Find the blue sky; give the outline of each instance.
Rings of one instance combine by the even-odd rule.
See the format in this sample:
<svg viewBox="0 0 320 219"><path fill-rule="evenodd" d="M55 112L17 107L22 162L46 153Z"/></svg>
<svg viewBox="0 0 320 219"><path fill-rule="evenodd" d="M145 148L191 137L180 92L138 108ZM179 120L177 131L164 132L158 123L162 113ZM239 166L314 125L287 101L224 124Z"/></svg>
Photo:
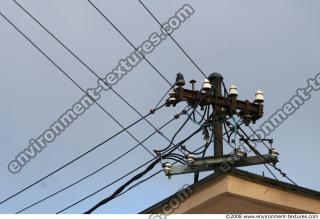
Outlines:
<svg viewBox="0 0 320 219"><path fill-rule="evenodd" d="M225 1L209 0L167 1L143 1L160 21L167 21L182 5L189 3L195 10L195 14L174 33L174 37L206 73L219 72L224 76L226 85L237 84L241 99L253 100L256 89L263 89L266 98L264 119L257 123L257 127L293 96L298 88L307 86L307 79L315 76L320 70L319 61L320 37L318 9L320 5L319 1L277 0L261 0ZM2 17L0 23L0 73L0 96L2 101L0 132L2 150L0 154L1 200L7 197L83 153L120 130L119 126L102 112L97 106L92 107L18 174L10 174L6 166L18 153L28 146L29 139L39 135L64 112L82 97L82 92L69 81L49 62L11 27ZM128 56L133 48L84 0L41 0L18 1L102 77L112 70L121 58ZM310 100L272 134L275 141L274 145L280 152L280 167L301 186L320 191L320 176L315 170L318 166L319 145L317 140L320 123L318 116L319 93L313 92ZM13 213L69 184L95 170L137 144L128 134L124 133L87 156L13 199L0 206L0 213ZM0 3L0 10L20 28L73 78L84 88L96 87L96 78L36 24L13 1L7 0ZM140 147L120 161L70 189L30 209L25 213L54 213L95 191L153 157ZM170 180L161 174L99 209L96 213L137 213L177 191L181 186L192 183L193 175L177 176ZM147 113L170 87L144 60L113 88L143 114ZM103 1L96 0L95 3L135 45L141 44L152 33L159 30L159 26L142 7L137 0ZM187 80L196 79L198 87L204 78L172 41L168 39L147 57L170 81L174 82L176 73L182 72ZM100 103L125 126L140 118L112 92L104 92ZM70 209L65 213L81 213L111 193L129 178L118 183ZM149 118L155 126L160 126L182 109L183 105L173 108L165 108ZM141 141L154 130L143 121L129 130ZM158 134L144 144L152 150L164 147L168 143ZM170 138L183 121L183 117L166 128L163 133ZM177 140L182 139L198 127L189 123ZM252 168L243 168L255 173L269 175L262 165ZM204 143L199 134L189 142L189 147L195 147ZM159 165L153 172L161 169Z"/></svg>

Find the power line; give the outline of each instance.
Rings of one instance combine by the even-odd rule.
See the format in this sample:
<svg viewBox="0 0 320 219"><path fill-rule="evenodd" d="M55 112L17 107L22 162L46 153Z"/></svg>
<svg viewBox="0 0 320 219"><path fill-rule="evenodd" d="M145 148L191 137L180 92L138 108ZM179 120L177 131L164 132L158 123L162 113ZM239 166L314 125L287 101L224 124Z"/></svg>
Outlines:
<svg viewBox="0 0 320 219"><path fill-rule="evenodd" d="M115 197L119 197L130 191L136 187L142 184L150 179L154 177L162 172L163 172L163 170L159 170L161 171L158 171L145 179L142 180L133 185L134 186L129 187L129 188L118 195ZM195 154L204 147L206 147L206 144L203 145L197 149L192 152L194 154ZM176 162L174 163L173 164L173 165L177 163Z"/></svg>
<svg viewBox="0 0 320 219"><path fill-rule="evenodd" d="M165 98L170 91L173 87L170 87L167 91L157 103L155 107L153 108L157 108Z"/></svg>
<svg viewBox="0 0 320 219"><path fill-rule="evenodd" d="M288 177L286 173L284 173L281 169L277 168L275 164L267 164L272 167L276 170L285 178L289 180L292 184L297 185L293 180ZM255 154L257 154L257 155L260 160L263 159L264 159L262 155L252 146L246 141L248 140L244 140L244 141ZM268 170L274 177L277 181L279 181L278 179L272 172L268 167L266 164L264 164L265 166ZM244 130L240 128L240 130L244 133L247 138L249 136L243 131Z"/></svg>
<svg viewBox="0 0 320 219"><path fill-rule="evenodd" d="M90 0L87 0L92 6L104 19L106 21L123 37L126 41L126 42L130 44L131 47L143 57L143 58L156 72L171 88L175 86L174 85L170 83L168 79L152 64L146 56L137 49L134 45L122 32L119 28L117 28L115 24L109 19L107 17L102 11L98 9L96 5ZM196 112L199 114L200 114L197 110Z"/></svg>
<svg viewBox="0 0 320 219"><path fill-rule="evenodd" d="M170 85L171 87L173 86L159 70L153 65L143 53L140 53L140 52L126 36L110 21L96 6L96 5L91 2L93 1L88 0L88 1L93 7L108 23L124 38L143 58L157 73L162 78L166 81L166 83Z"/></svg>
<svg viewBox="0 0 320 219"><path fill-rule="evenodd" d="M108 202L114 198L119 194L129 185L133 182L137 180L143 176L148 172L157 164L163 159L165 159L165 156L160 157L157 159L152 159L150 162L154 160L156 160L148 166L145 170L132 178L122 186L110 196L100 202L94 207L92 208L97 208L97 206L99 206L103 205ZM90 197L91 197L101 191L110 186L110 184L89 195L85 197L73 204L69 206L58 212L59 213L60 213L68 209L85 200ZM176 147L166 154L167 155L173 152L176 148L180 146L191 138L203 129L201 128L199 128L189 136L177 144Z"/></svg>
<svg viewBox="0 0 320 219"><path fill-rule="evenodd" d="M109 184L100 189L93 193L88 196L85 197L73 204L63 209L56 213L59 214L72 207L92 196L109 187L113 185L126 177L143 167L155 160L157 160L154 158L152 159L148 161L136 168L130 171L121 177L115 180Z"/></svg>
<svg viewBox="0 0 320 219"><path fill-rule="evenodd" d="M258 138L263 144L267 149L270 149L266 144L256 132L249 124L248 126L250 129L254 134L254 135L258 137Z"/></svg>
<svg viewBox="0 0 320 219"><path fill-rule="evenodd" d="M168 83L171 88L175 86L174 85L170 83L166 77L152 64L146 56L137 49L134 45L120 30L104 13L100 10L97 7L91 0L87 0L92 6L104 19L106 21L124 38L131 46L134 50L140 54L143 58L156 72L159 75ZM200 114L197 110L195 111L199 114ZM168 139L167 139L168 141L170 140Z"/></svg>
<svg viewBox="0 0 320 219"><path fill-rule="evenodd" d="M112 196L112 199L111 196L106 199L99 204L94 207L90 210L85 213L92 213L93 209L95 209L102 205L105 204L110 201L128 192L137 186L154 177L163 171L158 171L147 178L142 180L138 182L132 186L130 187L126 190L114 196L113 195L121 190L120 188L124 189L123 186L118 189ZM195 153L200 150L207 145L205 144L203 145L197 149L192 152ZM179 145L181 145L185 142L190 139L190 135L188 138L179 143ZM191 135L192 136L198 132L199 130L196 131L196 132ZM167 153L168 154L169 154L176 149L172 149L171 152ZM176 161L176 162L172 164L175 164L179 161ZM61 213L62 211L58 212ZM225 132L224 136L226 134ZM100 189L99 191L101 191ZM102 202L103 204L101 204Z"/></svg>
<svg viewBox="0 0 320 219"><path fill-rule="evenodd" d="M280 168L276 167L276 165L274 164L270 165L272 164L267 164L272 167L279 172L282 176L283 177L290 181L293 184L297 186L297 185L292 179L288 177L286 173L283 172ZM250 130L254 133L255 137L256 135L260 141L264 144L267 149L270 149L263 140L256 132L253 128L249 126Z"/></svg>
<svg viewBox="0 0 320 219"><path fill-rule="evenodd" d="M116 198L126 187L127 186L134 181L138 179L147 173L149 171L144 171L144 172L139 174L139 177L136 178L136 177L133 178L115 192L112 195L105 199L96 206L101 205L102 205L106 203L114 198ZM157 161L155 162L157 163L161 161L163 159L171 159L170 155L172 155L172 152L176 150L176 149L187 141L203 129L201 126L199 129L198 129L193 133L178 144L167 153L165 155L161 155ZM58 212L60 213L72 207L77 204L94 195L98 192L108 187L108 184L107 186L100 189L96 192L90 195L85 197L79 201L67 207L60 211ZM153 166L154 168L155 164L152 164L148 167ZM213 116L211 115L209 118L210 118ZM224 136L226 134L225 132ZM204 144L207 145L207 144L208 143ZM152 169L151 167L150 171Z"/></svg>
<svg viewBox="0 0 320 219"><path fill-rule="evenodd" d="M125 129L128 129L132 127L138 123L143 119L141 118L130 125L128 126L124 129L118 132L112 136L107 139L96 145L91 149L79 156L50 173L26 187L17 192L4 200L0 202L0 204L2 204L7 201L11 199L25 191L30 188L42 181L46 179L63 169L91 152L119 135L125 131ZM151 115L150 113L145 116L147 116ZM160 109L159 107L157 110ZM1 15L1 11L0 13Z"/></svg>
<svg viewBox="0 0 320 219"><path fill-rule="evenodd" d="M191 62L199 71L205 78L207 78L206 74L204 72L195 62L190 56L182 47L174 38L163 26L160 22L148 8L141 0L138 0L140 3L147 11L153 18L163 29L164 30L165 30L168 35L179 48Z"/></svg>
<svg viewBox="0 0 320 219"><path fill-rule="evenodd" d="M49 195L42 199L30 205L29 205L21 210L18 211L17 214L24 212L24 211L33 207L60 193L72 187L86 179L90 177L104 169L122 158L137 148L137 147L141 145L139 143L124 153L106 164L95 171L78 180L71 184L50 195ZM168 121L155 131L143 140L141 143L144 143L159 131L166 127L167 126L175 120L179 118L184 112L184 109L183 111L179 113L173 118Z"/></svg>
<svg viewBox="0 0 320 219"><path fill-rule="evenodd" d="M163 172L163 170L159 170L161 171L158 171L150 176L138 182L132 186L130 187L129 188L118 195L116 196L117 198L121 196L135 188L145 182L158 175L162 172Z"/></svg>
<svg viewBox="0 0 320 219"><path fill-rule="evenodd" d="M137 180L142 177L154 168L156 164L162 160L163 159L165 159L180 146L186 142L203 129L203 127L200 127L194 132L186 138L178 143L178 144L164 155L161 155L161 157L159 157L159 159L150 164L145 170L132 178L115 191L114 193L97 204L85 213L91 213L96 209L112 200L118 196L123 190L133 182ZM214 115L212 115L207 119L209 119ZM207 144L206 142L205 146Z"/></svg>
<svg viewBox="0 0 320 219"><path fill-rule="evenodd" d="M75 58L88 70L100 80L117 96L127 105L141 117L143 117L143 115L131 104L116 91L107 83L89 66L65 44L57 37L47 28L37 19L28 11L20 4L15 0L13 0L15 3L17 5L30 17L39 25L51 36L64 48ZM156 128L147 118L143 118L150 126L156 130ZM160 135L161 136L165 138L169 143L170 140L163 133L159 133ZM160 100L160 101L155 108L158 106L165 96Z"/></svg>
<svg viewBox="0 0 320 219"><path fill-rule="evenodd" d="M244 134L242 136L240 133L236 133L245 140L242 140L247 144L250 149L256 154L259 160L264 161L265 161L265 159L260 152L251 145L250 145L249 141L245 138L243 137L246 136L248 138L249 137L244 130L240 127L239 126L239 130ZM279 181L278 179L266 164L264 162L264 165L271 175L278 181Z"/></svg>
<svg viewBox="0 0 320 219"><path fill-rule="evenodd" d="M49 61L62 73L72 82L97 105L101 109L113 120L126 132L136 141L139 143L141 142L134 136L120 123L105 109L93 98L75 81L59 66L42 50L27 36L14 24L1 12L0 11L0 15L15 29L31 44ZM0 204L2 204L15 196L19 193L19 195L22 191L21 189L21 191L10 197L0 202ZM144 149L153 156L154 156L152 152L142 144L141 144ZM140 119L145 119L145 116ZM147 114L150 115L150 114L151 113ZM80 157L76 158L79 159L79 158ZM23 191L25 191L24 188ZM90 152L92 151L91 149ZM75 161L74 159L73 162Z"/></svg>

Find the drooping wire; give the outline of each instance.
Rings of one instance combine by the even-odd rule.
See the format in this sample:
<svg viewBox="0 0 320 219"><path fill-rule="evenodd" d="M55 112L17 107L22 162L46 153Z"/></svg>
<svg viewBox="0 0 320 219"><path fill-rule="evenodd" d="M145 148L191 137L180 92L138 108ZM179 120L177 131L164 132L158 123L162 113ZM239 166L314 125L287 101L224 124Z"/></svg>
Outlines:
<svg viewBox="0 0 320 219"><path fill-rule="evenodd" d="M259 159L265 161L264 157L262 156L260 152L253 147L249 142L248 139L250 139L249 135L247 135L245 131L239 126L240 127L239 128L246 137L245 140L243 135L237 134L240 135L243 139L247 146L248 145L251 150L256 154ZM284 173L279 169L278 168L277 169L275 164L267 164L273 167L276 170L284 177L288 179L289 181L295 185L298 185L292 180ZM249 127L254 134L255 135L260 139L264 146L268 149L270 149L260 137L252 128L249 123ZM277 181L278 180L276 176L273 173L268 167L265 163L264 165ZM222 82L225 93L228 93L225 85L223 81ZM228 101L231 111L231 103L228 95L227 97ZM236 126L237 127L238 129L238 126Z"/></svg>
<svg viewBox="0 0 320 219"><path fill-rule="evenodd" d="M149 172L151 170L163 159L164 159L173 152L180 146L183 144L199 132L201 131L201 127L194 132L186 138L178 143L176 146L160 158L159 156L157 159L153 159L149 162L152 162L146 169L135 176L128 181L120 187L111 195L100 202L88 211L85 213L90 213L99 207L107 203L113 199L119 194L128 186L133 182L139 179ZM69 206L58 212L59 213L60 213L70 208L92 196L103 190L109 186L105 186L97 191L85 197L73 204Z"/></svg>
<svg viewBox="0 0 320 219"><path fill-rule="evenodd" d="M298 184L294 182L291 178L288 177L286 173L285 173L279 168L275 166L277 165L273 164L267 164L271 166L281 174L282 176L283 177L290 181L291 183L297 186L298 186Z"/></svg>
<svg viewBox="0 0 320 219"><path fill-rule="evenodd" d="M39 25L51 36L64 48L75 58L91 73L101 81L117 96L127 105L135 112L141 117L143 117L143 115L131 104L122 96L116 91L107 83L90 67L77 55L67 46L59 39L48 29L37 19L28 11L20 4L15 0L13 0L15 3L17 5L30 17ZM146 118L143 118L150 126L156 130L157 130L155 126ZM159 132L159 135L163 137L170 143L170 139L162 133ZM160 102L158 102L155 108L157 108L163 99L166 97L164 96L161 100ZM173 86L171 86L169 90L166 94L168 93ZM152 153L150 155L154 156ZM147 148L144 149L148 150Z"/></svg>
<svg viewBox="0 0 320 219"><path fill-rule="evenodd" d="M281 174L281 176L285 178L291 182L292 184L297 185L297 183L295 183L292 179L288 177L286 173L283 172L280 168L276 167L276 164L267 164L271 166ZM249 126L249 127L254 134L255 135L257 136L260 141L264 144L267 149L269 149L271 148L267 146L263 138L262 140L261 137L256 133L254 129L251 129L253 128ZM247 137L249 137L248 134Z"/></svg>
<svg viewBox="0 0 320 219"><path fill-rule="evenodd" d="M158 107L163 100L164 100L167 95L171 90L173 87L170 87L163 96L157 103L155 107L154 108L154 109Z"/></svg>
<svg viewBox="0 0 320 219"><path fill-rule="evenodd" d="M1 12L0 11L0 15L15 29L33 46L49 61L61 72L71 81L84 93L95 103L111 118L120 126L122 127L122 129L121 133L125 131L126 132L133 138L138 142L140 142L129 132L128 131L128 127L126 128L122 125L106 110L97 102L76 82L62 69L45 53L28 37L14 24ZM65 165L62 167L56 170L39 180L29 186L28 186L23 189L0 202L0 204L2 204L10 199L14 197L33 186L43 180L47 178L57 172L89 153L97 148L98 147L96 147L83 154ZM154 156L152 152L142 145L152 156ZM147 117L145 116L144 116L144 117L137 121L140 121ZM157 109L164 107L164 105L163 105ZM146 115L148 116L151 115L150 113ZM101 147L101 144L97 145Z"/></svg>
<svg viewBox="0 0 320 219"><path fill-rule="evenodd" d="M132 186L130 187L126 190L116 196L116 198L117 198L127 193L138 186L149 180L154 177L158 175L162 172L164 171L162 170L160 170L158 171L146 178L138 182Z"/></svg>
<svg viewBox="0 0 320 219"><path fill-rule="evenodd" d="M208 111L209 106L206 106L204 110L203 115L201 117L200 121L196 121L195 115L195 111L193 111L191 115L193 116L190 116L190 120L197 125L202 125L202 126L206 124L202 124L203 121Z"/></svg>
<svg viewBox="0 0 320 219"><path fill-rule="evenodd" d="M163 26L160 22L154 15L146 6L141 0L138 0L140 3L147 11L160 26L161 28L162 26L163 30L165 30L168 35L179 48L191 62L199 71L206 79L207 77L206 75L202 70L195 62L190 56L181 46L167 30Z"/></svg>
<svg viewBox="0 0 320 219"><path fill-rule="evenodd" d="M88 178L101 171L109 166L122 158L140 146L140 144L138 144L136 145L118 157L114 159L98 169L89 174L82 178L52 194L47 196L44 198L22 209L17 212L17 214L21 213L30 208L41 203L54 196L72 187ZM143 143L147 141L149 139L159 131L166 127L167 126L171 123L176 120L183 114L185 109L179 113L160 127L157 131L155 131L145 138L142 142Z"/></svg>
<svg viewBox="0 0 320 219"><path fill-rule="evenodd" d="M261 140L261 138L256 132L250 125L248 125L249 129L253 132L254 135L258 137L258 138L263 144L267 149L271 149L271 148L267 146L265 142L264 142L262 138Z"/></svg>
<svg viewBox="0 0 320 219"><path fill-rule="evenodd" d="M238 134L242 139L243 137L243 142L246 143L251 150L255 153L259 160L263 161L261 162L266 162L265 158L263 156L258 150L253 147L247 139L248 138L244 138L245 136L248 137L244 130L240 127L239 129L243 134L243 135L238 132ZM275 179L275 180L279 181L277 177L275 175L265 163L263 163L263 164L269 172Z"/></svg>
<svg viewBox="0 0 320 219"><path fill-rule="evenodd" d="M175 86L174 85L170 83L168 79L152 64L146 56L137 49L134 45L120 30L97 6L90 0L87 0L90 4L103 18L108 23L124 38L126 42L130 44L130 45L135 51L136 52L141 55L141 56L155 71L171 88ZM201 115L200 114L197 110L197 114Z"/></svg>
<svg viewBox="0 0 320 219"><path fill-rule="evenodd" d="M140 54L143 58L157 73L162 79L166 81L167 84L171 87L173 86L165 76L154 66L144 54L140 52L126 36L115 26L111 20L107 18L103 12L99 9L98 8L91 0L87 0L90 4L104 19L105 20L122 36L133 48L134 50Z"/></svg>
<svg viewBox="0 0 320 219"><path fill-rule="evenodd" d="M200 72L203 76L207 78L207 77L204 73L199 67L191 58L179 44L172 36L163 26L160 22L154 15L146 6L141 0L138 0L140 3L147 11L160 26L166 31L169 36L173 41L187 57L195 66ZM236 125L237 123L235 120L234 116L232 116L232 117L234 124L235 131L233 132L235 133L234 142L236 142L236 137L238 133L238 126ZM281 174L282 176L286 177L286 174L284 173L280 170L278 170ZM225 92L227 92L226 89L224 82L222 82L225 90ZM289 178L287 179L296 185L296 183L294 182ZM262 141L265 146L269 149L269 147L264 143L266 142ZM249 127L253 132L253 130L249 125ZM257 137L259 137L255 132L254 132ZM228 99L229 104L230 104L230 100ZM231 111L231 106L230 109ZM273 166L275 166L274 164Z"/></svg>
<svg viewBox="0 0 320 219"><path fill-rule="evenodd" d="M189 120L192 114L192 113L188 115L188 117L184 122L180 128L176 131L171 140L168 146L164 148L159 150L155 150L156 153L164 153L170 149L170 148L173 144L173 142L177 136L185 126ZM193 112L197 109L195 108L194 107ZM174 146L176 147L175 144Z"/></svg>
<svg viewBox="0 0 320 219"><path fill-rule="evenodd" d="M130 187L129 188L118 195L115 197L119 197L123 195L140 185L154 177L158 175L162 172L163 172L163 170L159 170L161 171L158 171L146 178L138 182L132 186ZM198 148L199 149L193 151L192 154L196 154L199 152L196 152L200 150L204 147L206 146L204 145L202 145L202 146ZM174 166L177 163L173 163Z"/></svg>
<svg viewBox="0 0 320 219"><path fill-rule="evenodd" d="M124 175L110 183L102 188L87 196L63 209L57 212L57 214L59 214L67 210L83 201L89 198L103 190L113 185L130 175L143 167L156 160L155 158L152 159L144 163L138 167L130 171Z"/></svg>

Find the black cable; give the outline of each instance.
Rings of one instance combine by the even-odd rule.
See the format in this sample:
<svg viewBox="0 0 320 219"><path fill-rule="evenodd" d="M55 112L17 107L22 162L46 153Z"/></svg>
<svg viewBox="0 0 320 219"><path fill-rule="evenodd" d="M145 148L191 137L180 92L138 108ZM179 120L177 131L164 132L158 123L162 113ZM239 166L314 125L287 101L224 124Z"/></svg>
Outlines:
<svg viewBox="0 0 320 219"><path fill-rule="evenodd" d="M249 125L248 126L250 129L254 134L254 135L258 137L258 139L260 139L264 146L269 150L270 149L266 144L260 137L261 136L258 136L254 129Z"/></svg>
<svg viewBox="0 0 320 219"><path fill-rule="evenodd" d="M293 184L297 186L297 182L296 184L292 179L288 177L286 173L285 173L274 164L270 165L272 164L267 164L272 167L279 172L282 176L283 177L287 179ZM263 142L265 146L269 149L269 148L265 143L260 137L260 136L256 134L254 130L249 126L249 127L259 139L259 140ZM246 137L249 138L249 137L245 132ZM244 132L241 128L240 130L242 130ZM252 150L252 149L251 147L250 149ZM256 148L253 148L253 150L254 149Z"/></svg>
<svg viewBox="0 0 320 219"><path fill-rule="evenodd" d="M142 57L156 72L161 78L165 80L167 84L169 84L170 87L174 87L174 85L170 83L166 77L154 66L144 54L140 52L126 36L117 28L115 24L112 23L110 19L108 19L106 15L100 10L97 7L92 1L88 0L87 0L92 6L107 22L123 37L130 45L135 51L139 53ZM197 110L196 112L200 115L200 114Z"/></svg>
<svg viewBox="0 0 320 219"><path fill-rule="evenodd" d="M164 76L152 63L148 60L144 54L140 52L126 36L110 21L97 7L95 4L93 4L91 0L88 0L88 1L93 7L108 23L124 38L143 58L158 74L160 76L170 85L171 88L173 86Z"/></svg>
<svg viewBox="0 0 320 219"><path fill-rule="evenodd" d="M87 212L88 213L89 213L100 206L105 204L113 199L119 194L129 185L133 182L137 180L143 176L152 169L153 169L153 167L161 161L161 158L157 158L159 159L153 159L148 162L155 160L154 162L149 165L146 169L132 178L128 181L122 186L118 189L110 196L100 202ZM79 203L96 194L101 191L110 186L110 184L89 195L85 197L73 204L69 206L58 212L58 214L74 206ZM183 144L203 129L199 128L193 133L189 136L180 142L178 143L176 147L178 147ZM166 156L173 152L177 148L173 148L172 150L165 155L161 156L164 160ZM123 176L121 179L124 178ZM126 176L128 175L127 173Z"/></svg>
<svg viewBox="0 0 320 219"><path fill-rule="evenodd" d="M257 150L253 147L247 139L242 140L247 144L250 149L255 153L258 158L259 159L263 162L264 162L266 161L262 154ZM278 181L279 181L278 179L266 164L265 163L262 165L264 165L272 176ZM244 136L245 135L245 136L249 137L248 136L240 126L239 129L243 134L245 134L243 135L241 135L240 133L236 133L241 137L244 138Z"/></svg>
<svg viewBox="0 0 320 219"><path fill-rule="evenodd" d="M166 31L166 32L173 41L186 56L192 63L200 72L206 79L207 77L204 73L200 68L186 52L181 46L172 36L163 26L160 22L154 15L146 6L141 0L138 0L140 3L147 11L153 18L162 28L162 29ZM227 92L225 86L223 82L222 82L224 86L225 92ZM230 106L231 106L230 101L228 98L228 102ZM194 119L195 121L195 116ZM214 87L213 85L212 87ZM231 107L230 108L231 111ZM209 113L209 110L208 111ZM229 146L229 143L228 144Z"/></svg>
<svg viewBox="0 0 320 219"><path fill-rule="evenodd" d="M167 92L163 95L163 97L159 100L154 108L157 108L160 104L165 98L169 92L170 92L173 87L170 87Z"/></svg>
<svg viewBox="0 0 320 219"><path fill-rule="evenodd" d="M164 171L162 170L160 170L146 178L138 182L132 186L130 187L129 188L118 195L117 194L116 198L121 196L130 191L139 185L145 182L154 177Z"/></svg>
<svg viewBox="0 0 320 219"><path fill-rule="evenodd" d="M17 214L21 213L30 208L41 203L46 200L60 193L77 184L90 177L99 172L105 168L109 166L128 154L129 153L138 147L141 144L138 144L133 147L118 157L109 162L100 168L84 177L56 192L26 207L21 210L18 211ZM179 118L175 116L175 117L171 119L160 127L157 131L156 131L155 131L143 140L142 143L143 143L149 139L155 134L156 134L158 130L160 130L164 128L170 124L170 123ZM176 115L181 115L183 114L183 110L181 113L180 113Z"/></svg>
<svg viewBox="0 0 320 219"><path fill-rule="evenodd" d="M70 49L49 30L37 19L21 5L15 0L13 0L15 3L17 5L27 14L51 36L64 48L75 58L88 70L95 76L100 80L117 96L127 105L141 117L143 117L143 115L131 104L116 91L107 83L90 67L77 55ZM150 126L156 130L158 130L156 128L147 118L143 118ZM159 132L159 135L163 137L169 142L170 142L169 138L162 133ZM155 108L159 107L160 102L157 104ZM169 92L172 87L171 86L169 90L166 94ZM162 101L165 96L160 100Z"/></svg>
<svg viewBox="0 0 320 219"><path fill-rule="evenodd" d="M72 82L97 105L101 109L113 120L124 130L121 131L124 131L128 133L131 137L139 143L140 143L127 129L121 124L105 109L93 98L76 82L60 67L42 50L27 36L14 24L1 12L0 11L0 15L15 29L31 44L44 56L62 73ZM26 188L11 196L0 202L0 205L17 195L26 190ZM142 144L141 144L145 150L153 156L154 156L152 152ZM142 120L146 118L146 116L145 116L140 119ZM29 187L26 187L29 188L33 186L33 185ZM85 154L89 153L89 152L85 153ZM76 159L80 159L79 157ZM71 161L74 162L75 160ZM150 114L151 113L147 114L150 115ZM92 150L89 151L91 152ZM83 156L85 155L80 155Z"/></svg>
<svg viewBox="0 0 320 219"><path fill-rule="evenodd" d="M179 133L184 127L186 125L190 118L191 114L189 115L188 116L188 117L182 125L176 132L173 136L168 146L163 149L159 150L155 150L156 153L161 153L161 152L165 153L171 146L176 137ZM194 112L196 108L194 108L193 111Z"/></svg>
<svg viewBox="0 0 320 219"><path fill-rule="evenodd" d="M277 165L274 164L267 164L272 167L280 173L282 177L286 178L288 180L293 184L297 186L298 184L293 181L290 177L279 168L275 166ZM254 135L258 137L258 138L263 144L267 149L270 149L264 141L265 140L269 140L267 139L262 139L250 125L249 126L250 130L254 133ZM247 138L250 138L248 137L250 136L246 135ZM250 149L252 150L251 147Z"/></svg>
<svg viewBox="0 0 320 219"><path fill-rule="evenodd" d="M117 197L121 196L128 192L134 188L140 185L150 179L154 177L160 173L164 171L163 170L159 170L161 171L158 171L145 179L142 180L138 182L132 186L128 188L128 189L116 196ZM192 153L195 154L204 147L206 146L204 145L202 145L202 146L198 148L199 149L193 151ZM173 165L175 164L177 163L173 163Z"/></svg>
<svg viewBox="0 0 320 219"><path fill-rule="evenodd" d="M177 158L173 156L169 156L165 159L174 161L183 165L184 165L188 164L182 160L180 159L182 158Z"/></svg>
<svg viewBox="0 0 320 219"><path fill-rule="evenodd" d="M59 214L68 209L74 206L90 197L111 186L128 176L136 171L150 163L155 160L157 160L154 158L148 161L136 168L127 173L121 177L117 179L100 189L93 193L88 196L87 196L73 204L63 209L56 213Z"/></svg>
<svg viewBox="0 0 320 219"><path fill-rule="evenodd" d="M91 149L81 155L77 157L71 161L65 164L59 168L48 174L42 178L33 183L17 192L4 200L0 202L0 204L2 204L7 201L20 194L30 188L42 181L48 178L66 167L70 165L81 158L88 154L99 147L111 140L126 130L122 130L102 142L96 145ZM140 119L138 120L127 127L125 128L128 129L135 125L143 119ZM0 13L1 15L1 11ZM160 109L159 107L158 109ZM150 115L149 113L148 115Z"/></svg>
<svg viewBox="0 0 320 219"><path fill-rule="evenodd" d="M129 188L125 191L116 195L115 195L112 199L111 196L103 201L101 202L97 205L86 212L85 213L85 214L89 214L93 212L94 210L110 201L126 193L134 188L139 185L153 177L157 175L161 172L163 172L161 171L163 170L159 171L153 174L147 178L137 183ZM204 146L201 146L201 147L194 151L195 152L201 149ZM181 142L178 144L182 144L186 141L185 139L183 143ZM179 161L177 161L173 164L175 164ZM117 190L118 191L119 191L121 187ZM153 164L149 165L152 166L152 165Z"/></svg>
<svg viewBox="0 0 320 219"><path fill-rule="evenodd" d="M160 161L159 159L154 161L145 169L145 170L136 175L128 181L125 183L120 187L110 196L100 202L86 212L84 213L86 214L90 214L95 210L103 205L107 203L113 199L119 194L129 185L133 182L137 180L146 174L154 168Z"/></svg>
<svg viewBox="0 0 320 219"><path fill-rule="evenodd" d="M280 173L283 177L288 179L291 183L297 186L299 185L296 183L291 179L287 176L287 174L283 172L280 168L276 167L276 165L274 164L268 164L271 166Z"/></svg>
<svg viewBox="0 0 320 219"><path fill-rule="evenodd" d="M146 6L141 0L138 0L140 3L148 12L154 19L163 29L164 30L165 30L168 35L179 48L192 63L199 71L206 79L208 77L205 74L200 68L194 61L180 45L167 30L163 26L159 21L153 14Z"/></svg>

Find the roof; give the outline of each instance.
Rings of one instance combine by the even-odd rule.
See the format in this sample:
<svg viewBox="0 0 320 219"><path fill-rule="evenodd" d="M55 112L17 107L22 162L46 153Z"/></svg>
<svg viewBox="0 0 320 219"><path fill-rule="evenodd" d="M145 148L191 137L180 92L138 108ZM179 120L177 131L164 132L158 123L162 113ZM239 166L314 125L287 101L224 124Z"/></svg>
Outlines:
<svg viewBox="0 0 320 219"><path fill-rule="evenodd" d="M216 181L217 181L217 179L223 176L230 175L250 181L266 184L281 189L281 190L294 192L302 194L302 195L311 197L311 198L320 200L320 192L299 186L280 181L270 178L255 174L245 171L238 169L233 169L227 173L213 174L190 186L191 190L195 191L206 184L212 183ZM152 206L141 212L143 214L147 214L153 212L157 209L169 202L172 199L177 196L179 192L178 192Z"/></svg>

